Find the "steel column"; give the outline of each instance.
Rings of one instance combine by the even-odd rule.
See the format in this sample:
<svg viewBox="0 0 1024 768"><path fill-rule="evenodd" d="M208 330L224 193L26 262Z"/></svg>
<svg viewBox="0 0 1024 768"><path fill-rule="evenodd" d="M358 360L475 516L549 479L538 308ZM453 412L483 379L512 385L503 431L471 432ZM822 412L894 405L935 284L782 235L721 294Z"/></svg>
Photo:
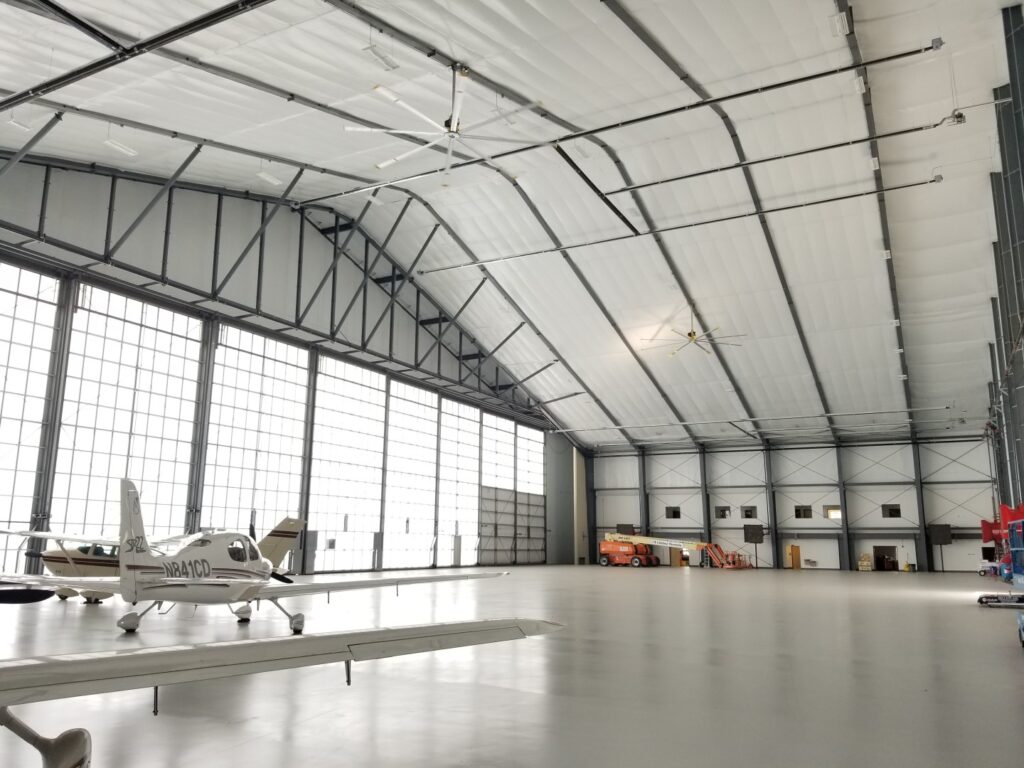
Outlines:
<svg viewBox="0 0 1024 768"><path fill-rule="evenodd" d="M770 543L773 556L773 569L781 569L783 565L781 538L778 526L773 470L770 450L762 449L765 473L765 489L768 508L768 521L770 533Z"/></svg>
<svg viewBox="0 0 1024 768"><path fill-rule="evenodd" d="M839 542L839 557L841 570L856 570L856 561L852 538L850 532L847 498L847 488L842 459L842 447L836 444L833 448L835 454L836 462L840 512L842 520L842 530Z"/></svg>
<svg viewBox="0 0 1024 768"><path fill-rule="evenodd" d="M651 520L646 473L646 458L644 450L641 448L637 453L638 477L638 496L640 520L640 533L645 536L649 536L651 531Z"/></svg>
<svg viewBox="0 0 1024 768"><path fill-rule="evenodd" d="M713 541L712 536L712 528L709 491L707 480L707 452L705 448L701 446L698 453L699 461L699 474L702 514L702 525L704 541L710 543Z"/></svg>
<svg viewBox="0 0 1024 768"><path fill-rule="evenodd" d="M390 415L391 388L392 378L388 376L385 383L385 404L382 458L380 508L379 528L375 540L375 553L373 570L383 570L385 531L386 503L387 483Z"/></svg>
<svg viewBox="0 0 1024 768"><path fill-rule="evenodd" d="M79 282L72 278L65 278L60 281L51 340L50 357L43 410L40 426L40 435L30 523L30 530L49 531L55 469L60 435L61 415L64 399L74 312L77 306ZM25 572L31 574L41 574L41 561L37 558L26 558ZM26 547L28 552L42 552L45 548L45 540L31 539Z"/></svg>
<svg viewBox="0 0 1024 768"><path fill-rule="evenodd" d="M915 495L918 509L918 529L915 540L918 570L926 570L930 572L935 571L930 542L927 533L927 526L924 501L923 486L920 457L920 444L915 440L912 444Z"/></svg>
<svg viewBox="0 0 1024 768"><path fill-rule="evenodd" d="M201 528L206 459L208 446L216 350L219 341L220 325L216 319L203 319L197 376L196 395L193 417L193 435L190 447L190 459L184 532L188 534L197 533Z"/></svg>
<svg viewBox="0 0 1024 768"><path fill-rule="evenodd" d="M594 469L594 456L591 452L584 455L587 519L587 534L589 547L588 558L589 563L593 564L598 562L597 555L598 548L597 527L596 495Z"/></svg>
<svg viewBox="0 0 1024 768"><path fill-rule="evenodd" d="M311 482L316 405L317 383L319 368L319 352L314 348L308 351L307 386L307 394L304 413L303 436L303 445L301 461L301 472L298 513L303 523L303 536L309 529ZM307 557L308 548L304 542L302 548L302 560L299 571L303 574L308 574Z"/></svg>

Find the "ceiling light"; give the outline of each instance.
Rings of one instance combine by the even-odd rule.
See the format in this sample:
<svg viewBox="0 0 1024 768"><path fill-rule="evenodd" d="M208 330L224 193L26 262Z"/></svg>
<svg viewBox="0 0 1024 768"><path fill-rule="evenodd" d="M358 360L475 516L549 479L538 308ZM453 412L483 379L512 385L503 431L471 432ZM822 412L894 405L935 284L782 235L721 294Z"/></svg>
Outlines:
<svg viewBox="0 0 1024 768"><path fill-rule="evenodd" d="M863 94L866 92L867 88L865 80L862 76L858 76L854 82L854 89L857 94Z"/></svg>
<svg viewBox="0 0 1024 768"><path fill-rule="evenodd" d="M257 173L257 177L274 186L280 186L283 182L279 179L263 169Z"/></svg>
<svg viewBox="0 0 1024 768"><path fill-rule="evenodd" d="M112 138L106 138L103 143L107 146L130 157L135 157L138 155L138 151Z"/></svg>
<svg viewBox="0 0 1024 768"><path fill-rule="evenodd" d="M31 132L31 127L19 121L13 117L12 117L7 120L8 124L22 131L27 132Z"/></svg>
<svg viewBox="0 0 1024 768"><path fill-rule="evenodd" d="M844 37L850 35L850 25L847 13L843 12L834 15L830 17L830 24L833 36L838 37Z"/></svg>
<svg viewBox="0 0 1024 768"><path fill-rule="evenodd" d="M871 161L872 169L876 171L880 170L880 162L878 156L872 156Z"/></svg>
<svg viewBox="0 0 1024 768"><path fill-rule="evenodd" d="M371 43L370 45L361 49L370 53L383 67L387 71L392 71L399 68L399 64L392 56L375 44Z"/></svg>
<svg viewBox="0 0 1024 768"><path fill-rule="evenodd" d="M883 250L882 254L884 259L887 260L891 260L892 257L891 250L885 249L887 250Z"/></svg>

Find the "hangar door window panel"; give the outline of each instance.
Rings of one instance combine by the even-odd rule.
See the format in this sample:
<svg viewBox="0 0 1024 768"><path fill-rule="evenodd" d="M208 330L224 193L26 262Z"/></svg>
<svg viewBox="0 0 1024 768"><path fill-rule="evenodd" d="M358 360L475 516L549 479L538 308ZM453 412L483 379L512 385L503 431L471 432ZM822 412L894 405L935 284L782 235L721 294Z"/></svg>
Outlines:
<svg viewBox="0 0 1024 768"><path fill-rule="evenodd" d="M317 381L310 484L309 531L316 531L317 537L314 567L315 571L366 570L374 567L374 537L380 526L386 390L386 378L381 374L327 357L320 357Z"/></svg>
<svg viewBox="0 0 1024 768"><path fill-rule="evenodd" d="M480 412L478 408L442 398L441 405L438 507L437 566L474 565L478 562L480 491Z"/></svg>
<svg viewBox="0 0 1024 768"><path fill-rule="evenodd" d="M544 486L544 435L542 431L518 425L516 435L516 559L516 563L543 563L546 559L546 516Z"/></svg>
<svg viewBox="0 0 1024 768"><path fill-rule="evenodd" d="M515 562L516 529L515 476L515 425L514 421L484 413L482 419L481 442L481 483L479 561L481 565L507 565Z"/></svg>
<svg viewBox="0 0 1024 768"><path fill-rule="evenodd" d="M119 530L119 479L127 477L138 485L147 531L161 535L182 532L185 518L202 328L201 320L93 287L81 286L73 321L54 481L52 516L56 527L108 535Z"/></svg>
<svg viewBox="0 0 1024 768"><path fill-rule="evenodd" d="M438 397L434 393L396 381L390 381L386 484L382 565L386 568L428 567L433 564L434 554L437 475Z"/></svg>
<svg viewBox="0 0 1024 768"><path fill-rule="evenodd" d="M257 534L264 535L281 517L298 515L307 384L308 353L300 348L232 327L222 326L215 356L207 458L204 481L202 525L247 531L251 514L255 512Z"/></svg>
<svg viewBox="0 0 1024 768"><path fill-rule="evenodd" d="M0 263L0 527L24 529L29 525L35 485L36 473L58 291L58 282L52 278ZM21 569L19 553L24 548L21 537L0 537L0 567L9 572Z"/></svg>

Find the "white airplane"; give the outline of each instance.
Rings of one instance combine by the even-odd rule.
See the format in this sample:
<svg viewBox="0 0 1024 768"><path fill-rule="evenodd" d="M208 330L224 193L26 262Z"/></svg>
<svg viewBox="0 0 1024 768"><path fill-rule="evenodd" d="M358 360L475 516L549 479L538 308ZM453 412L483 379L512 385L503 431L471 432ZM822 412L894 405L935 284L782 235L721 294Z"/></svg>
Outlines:
<svg viewBox="0 0 1024 768"><path fill-rule="evenodd" d="M248 623L252 616L252 600L268 600L289 618L289 626L294 634L302 634L305 618L301 613L291 614L279 604L281 598L369 588L497 577L506 574L500 572L297 583L269 583L275 572L248 535L236 533L201 534L191 538L174 554L163 554L150 548L144 530L138 493L131 480L123 479L121 483L121 528L119 544L119 577L70 578L51 576L0 574L0 582L27 588L0 590L0 603L32 602L50 597L58 589L72 589L79 592L118 592L127 603L152 602L143 612L130 611L117 621L117 626L129 633L137 631L144 615L165 602L193 604L243 604L232 612L240 623Z"/></svg>
<svg viewBox="0 0 1024 768"><path fill-rule="evenodd" d="M0 529L0 535L19 536L28 539L54 540L58 548L40 552L25 552L25 558L38 557L52 575L68 578L101 577L119 573L119 540L62 531L35 531ZM291 549L303 526L303 522L298 518L284 517L258 544L261 555L270 561L273 568L272 577L290 584L292 580L283 578L280 567L286 555ZM176 551L203 534L173 536L151 541L150 549L166 553ZM87 604L95 604L112 596L112 592L77 591L67 587L56 590L56 595L62 600L81 594ZM250 538L255 539L254 526L250 526ZM81 544L76 547L65 547L66 542ZM220 533L225 531L218 530L205 533Z"/></svg>
<svg viewBox="0 0 1024 768"><path fill-rule="evenodd" d="M158 713L158 686L245 675L260 672L342 662L346 665L346 683L351 684L351 662L519 639L561 630L563 625L541 620L511 618L445 623L408 627L314 634L295 639L285 637L73 654L65 656L43 656L0 661L0 724L41 753L43 768L89 768L93 741L87 729L73 728L52 739L39 735L10 711L11 706L71 697L154 687L154 714Z"/></svg>

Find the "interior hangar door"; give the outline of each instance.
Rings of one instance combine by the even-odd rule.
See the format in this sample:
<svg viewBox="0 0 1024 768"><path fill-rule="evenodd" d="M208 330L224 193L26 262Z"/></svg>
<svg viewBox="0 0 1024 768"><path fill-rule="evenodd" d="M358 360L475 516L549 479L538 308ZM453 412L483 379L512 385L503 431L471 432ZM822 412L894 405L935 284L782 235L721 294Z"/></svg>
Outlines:
<svg viewBox="0 0 1024 768"><path fill-rule="evenodd" d="M479 534L479 564L484 565L510 565L516 563L516 514L515 491L487 486L481 486L481 492Z"/></svg>

